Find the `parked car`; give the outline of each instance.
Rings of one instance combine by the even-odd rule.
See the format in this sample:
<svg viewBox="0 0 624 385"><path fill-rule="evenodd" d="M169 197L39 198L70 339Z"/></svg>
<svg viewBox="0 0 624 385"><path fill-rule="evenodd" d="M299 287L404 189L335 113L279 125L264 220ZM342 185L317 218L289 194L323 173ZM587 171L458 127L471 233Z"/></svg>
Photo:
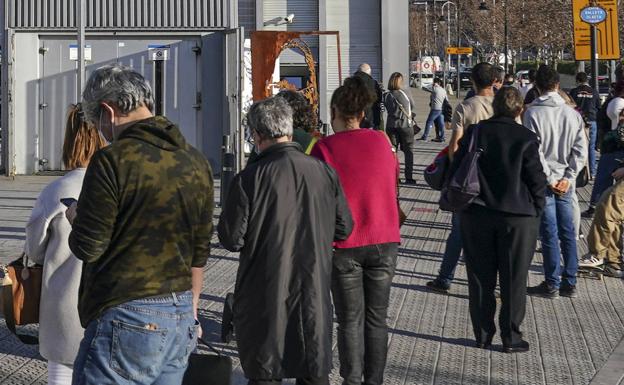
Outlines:
<svg viewBox="0 0 624 385"><path fill-rule="evenodd" d="M432 73L422 73L414 72L410 74L410 86L417 88L424 88L432 85L434 76Z"/></svg>
<svg viewBox="0 0 624 385"><path fill-rule="evenodd" d="M521 70L516 73L516 79L520 87L522 87L529 83L528 72L530 71L526 70Z"/></svg>
<svg viewBox="0 0 624 385"><path fill-rule="evenodd" d="M465 90L473 88L472 87L471 75L471 71L467 71L465 70L460 72L460 86L462 90Z"/></svg>

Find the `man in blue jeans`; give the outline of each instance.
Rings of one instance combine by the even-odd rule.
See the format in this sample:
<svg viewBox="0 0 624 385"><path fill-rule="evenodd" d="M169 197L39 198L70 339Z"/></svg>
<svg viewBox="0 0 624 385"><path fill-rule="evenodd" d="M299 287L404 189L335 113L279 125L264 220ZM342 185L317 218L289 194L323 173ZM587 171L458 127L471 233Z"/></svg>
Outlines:
<svg viewBox="0 0 624 385"><path fill-rule="evenodd" d="M67 218L73 227L68 242L74 255L83 262L77 310L85 333L74 363L73 385L165 385L181 383L186 369L189 355L194 349L201 331L197 317L197 308L203 280L203 269L210 254L213 207L213 183L210 165L201 153L186 142L179 128L164 117L152 115L154 102L149 82L131 68L115 64L99 68L92 73L85 87L82 104L86 120L92 123L111 144L94 155L87 168L79 201L67 210Z"/></svg>
<svg viewBox="0 0 624 385"><path fill-rule="evenodd" d="M584 123L582 118L559 94L559 75L551 66L541 65L536 76L536 86L542 93L528 108L523 117L523 124L536 133L540 139L540 155L549 186L546 195L546 203L541 221L540 231L545 279L541 284L527 289L527 294L549 298L556 298L560 296L576 297L576 275L578 268L578 261L574 220L574 185L577 175L583 167L587 158L587 143L584 131Z"/></svg>
<svg viewBox="0 0 624 385"><path fill-rule="evenodd" d="M489 63L482 62L473 67L471 75L473 86L476 91L475 95L461 103L455 110L451 124L452 134L449 145L449 156L451 160L458 147L459 141L469 126L490 118L493 114L494 84L499 75L498 70ZM452 227L447 241L442 263L438 276L434 280L427 282L427 287L431 290L447 294L454 276L455 270L461 254L462 244L459 221L459 216L454 214L452 220Z"/></svg>
<svg viewBox="0 0 624 385"><path fill-rule="evenodd" d="M597 91L588 85L588 75L584 72L579 72L576 76L577 87L571 90L570 93L583 117L589 128L588 159L589 169L592 177L596 176L597 168L596 154L597 124L596 120L598 111L601 108L600 97Z"/></svg>
<svg viewBox="0 0 624 385"><path fill-rule="evenodd" d="M430 98L430 107L431 109L426 122L425 129L422 136L419 140L426 141L433 125L435 124L436 130L436 137L431 141L438 142L444 142L445 138L444 130L445 126L444 122L443 109L444 100L447 98L447 94L442 84L442 80L438 78L435 78L432 86Z"/></svg>

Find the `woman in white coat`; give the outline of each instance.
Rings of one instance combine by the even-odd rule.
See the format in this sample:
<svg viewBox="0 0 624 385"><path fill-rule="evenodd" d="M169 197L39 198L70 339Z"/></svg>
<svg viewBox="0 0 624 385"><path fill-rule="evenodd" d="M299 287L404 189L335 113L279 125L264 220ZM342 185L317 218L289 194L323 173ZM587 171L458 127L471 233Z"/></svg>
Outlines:
<svg viewBox="0 0 624 385"><path fill-rule="evenodd" d="M106 144L96 129L84 121L80 104L71 106L67 118L62 157L65 167L69 172L46 187L38 198L26 228L26 237L25 252L32 261L43 265L42 289L40 307L40 325L39 332L40 354L48 360L48 384L71 384L73 363L83 336L83 330L79 320L77 308L79 284L82 270L82 262L73 256L68 245L68 238L71 231L71 226L65 216L66 207L59 200L63 198L71 198L78 199L87 165L94 153Z"/></svg>

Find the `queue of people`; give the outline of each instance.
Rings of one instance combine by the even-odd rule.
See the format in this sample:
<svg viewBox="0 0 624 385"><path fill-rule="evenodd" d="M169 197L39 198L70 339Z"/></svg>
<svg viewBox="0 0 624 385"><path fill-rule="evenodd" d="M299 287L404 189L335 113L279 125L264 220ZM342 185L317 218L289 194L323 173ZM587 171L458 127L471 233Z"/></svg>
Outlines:
<svg viewBox="0 0 624 385"><path fill-rule="evenodd" d="M258 153L232 181L216 230L223 248L240 253L234 296L233 321L241 365L250 385L277 385L285 378L295 378L298 384L328 385L332 361L332 323L334 309L337 317L340 372L344 384L383 384L388 344L388 306L400 241L399 171L398 148L405 154L405 184L413 184L414 102L403 89L403 74L393 73L386 93L370 81L370 66L364 64L334 92L329 105L333 135L317 140L312 134L315 118L302 96L289 90L252 105L246 119ZM86 84L82 103L69 109L63 156L66 167L72 171L43 190L27 226L26 254L45 266L41 320L41 353L49 362L49 384L180 384L192 353L202 332L197 314L205 264L210 255L214 201L213 180L210 165L201 153L186 142L178 127L163 116L153 116L153 95L148 82L135 70L116 64L95 69ZM455 176L469 152L479 149L479 194L466 209L453 213L451 230L439 275L426 286L440 292L448 293L462 249L468 272L470 314L477 348L490 349L496 330L495 319L497 278L501 289L499 328L505 353L524 352L530 348L521 331L527 295L575 297L578 261L574 223L575 180L589 157L583 116L559 96L559 74L548 65L536 70L533 89L540 92L529 106L518 89L504 85L504 72L484 62L471 69L475 95L456 107L451 124L449 179ZM615 184L600 199L589 239L592 257L621 270L621 208L622 182ZM539 286L527 288L528 269L539 237L542 243L545 279ZM431 96L430 125L442 120L440 139L444 138L442 109L447 96L438 84ZM608 108L609 116L618 116L614 131L606 135L624 146L624 109ZM590 122L595 101L580 90L574 95ZM377 125L377 111L387 109L386 135ZM59 198L78 198L65 212ZM609 175L619 180L624 174L623 167ZM620 106L622 97L615 95L613 106Z"/></svg>

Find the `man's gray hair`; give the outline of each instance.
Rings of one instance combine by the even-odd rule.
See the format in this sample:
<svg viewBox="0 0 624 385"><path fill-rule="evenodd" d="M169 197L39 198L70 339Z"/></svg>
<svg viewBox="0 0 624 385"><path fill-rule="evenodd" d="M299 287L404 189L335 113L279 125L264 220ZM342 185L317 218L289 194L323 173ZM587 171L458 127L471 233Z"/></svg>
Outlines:
<svg viewBox="0 0 624 385"><path fill-rule="evenodd" d="M254 103L250 108L247 117L249 127L253 130L263 139L273 139L288 136L292 136L293 130L293 111L289 104L281 97L273 97Z"/></svg>
<svg viewBox="0 0 624 385"><path fill-rule="evenodd" d="M117 108L122 114L126 114L142 106L144 106L153 112L154 102L152 90L149 84L143 76L132 68L117 64L112 64L101 67L94 71L89 78L83 92L83 107L87 120L95 123L100 116L102 111L102 103L104 102Z"/></svg>

